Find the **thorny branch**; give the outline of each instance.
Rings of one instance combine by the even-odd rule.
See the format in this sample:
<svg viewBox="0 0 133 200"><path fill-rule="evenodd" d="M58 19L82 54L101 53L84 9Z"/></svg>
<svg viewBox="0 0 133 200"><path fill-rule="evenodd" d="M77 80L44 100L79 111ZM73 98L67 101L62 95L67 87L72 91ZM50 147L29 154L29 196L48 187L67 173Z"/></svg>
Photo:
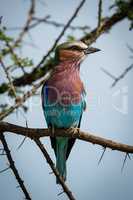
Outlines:
<svg viewBox="0 0 133 200"><path fill-rule="evenodd" d="M98 11L98 29L101 25L102 17L102 0L99 0Z"/></svg>
<svg viewBox="0 0 133 200"><path fill-rule="evenodd" d="M120 143L107 139L97 136L96 136L92 133L87 133L80 130L75 129L71 130L67 129L55 129L56 136L62 137L67 137L74 138L85 141L90 143L99 145L105 148L110 148L110 149L119 151L127 153L133 153L133 146L128 145ZM53 136L49 129L36 129L23 127L12 124L5 122L0 122L0 131L5 132L9 132L14 133L18 135L22 135L30 138L31 139L37 139L41 137L52 136Z"/></svg>
<svg viewBox="0 0 133 200"><path fill-rule="evenodd" d="M61 176L60 177L59 173L54 164L47 151L44 146L39 139L34 139L34 140L36 144L39 148L41 151L47 162L50 166L53 172L61 185L63 189L63 190L67 195L70 200L76 200L72 193L69 189L66 184L63 180Z"/></svg>
<svg viewBox="0 0 133 200"><path fill-rule="evenodd" d="M121 11L115 13L110 17L106 17L102 19L101 26L98 28L97 27L89 33L82 37L81 40L82 41L89 45L90 45L94 42L95 42L97 38L101 36L103 33L107 33L113 26L124 19L128 17L128 11L132 9L133 9L133 3L131 0L127 5L127 10ZM98 31L96 30L98 29Z"/></svg>
<svg viewBox="0 0 133 200"><path fill-rule="evenodd" d="M32 21L33 15L34 17L35 9L35 0L29 0L31 1L31 5L29 11L28 10L28 15L27 20L23 28L22 29L22 30L19 35L17 39L14 43L14 47L17 46L21 41L22 43L22 40L24 36L27 32L29 28L30 24Z"/></svg>
<svg viewBox="0 0 133 200"><path fill-rule="evenodd" d="M112 87L116 86L117 83L127 75L127 73L133 69L133 64L132 64L124 70L120 75L121 76L116 77L109 72L103 68L101 68L104 73L105 73L114 80L114 81L111 86Z"/></svg>
<svg viewBox="0 0 133 200"><path fill-rule="evenodd" d="M0 59L0 63L4 71L9 82L10 89L11 89L15 97L18 97L16 95L16 91L11 78L8 72L8 70L7 70L5 65L3 61Z"/></svg>
<svg viewBox="0 0 133 200"><path fill-rule="evenodd" d="M29 28L30 29L34 28L40 24L43 23L53 26L57 28L61 28L65 26L65 24L57 22L53 20L48 19L51 17L48 15L47 16L43 18L33 17L33 21L36 21L30 25ZM68 28L74 31L75 30L87 31L91 28L90 27L86 25L87 26L76 26L70 25ZM8 28L8 30L19 30L23 28L21 27L11 27L13 28Z"/></svg>
<svg viewBox="0 0 133 200"><path fill-rule="evenodd" d="M33 86L32 89L27 92L21 97L17 97L13 106L11 106L5 110L6 111L0 113L0 120L4 119L6 117L16 109L20 107L29 97L33 96L40 87L47 79L50 73L49 71L49 74L46 74L43 80L42 80L38 83Z"/></svg>
<svg viewBox="0 0 133 200"><path fill-rule="evenodd" d="M39 138L49 136L53 136L53 133L48 129L36 129L23 127L12 124L5 122L0 122L0 134L7 133L5 132L11 133L15 133L15 134L24 136L29 138L35 141L35 142L40 149L43 154L43 155L53 171L53 172L58 179L62 187L64 192L66 193L70 200L74 200L75 199L72 193L67 186L60 176L59 173L50 157L47 151L41 142ZM55 129L55 135L61 137L69 137L82 140L93 144L97 144L103 147L104 149L99 161L98 164L100 163L102 159L105 152L106 148L109 148L113 150L118 150L118 151L126 153L126 155L123 163L122 170L123 170L127 157L129 157L130 159L129 153L133 153L133 146L128 145L120 143L103 138L96 136L93 134L88 133L75 129ZM1 138L1 134L0 136Z"/></svg>
<svg viewBox="0 0 133 200"><path fill-rule="evenodd" d="M111 88L112 87L113 87L122 79L123 79L130 70L133 69L133 64L130 65L130 66L126 68L120 76L116 78L112 84Z"/></svg>
<svg viewBox="0 0 133 200"><path fill-rule="evenodd" d="M10 152L9 148L3 133L1 133L0 138L4 148L4 150L6 153L7 158L10 164L10 168L11 168L13 173L16 178L16 179L19 184L19 185L25 196L25 199L30 200L31 200L30 194L28 192L25 185L24 186L24 182L21 178L17 169L15 165L15 163ZM19 44L22 40L24 35L26 34L28 27L29 26L32 19L34 13L35 1L36 0L31 0L31 6L28 15L27 21L24 27L20 33L18 37L14 43L13 47L11 47L7 42L6 44L10 50L11 54L17 56L14 53L13 48ZM9 82L9 86L13 92L14 95L17 101L15 88L10 76L2 60L0 60L1 62L1 64L5 72ZM23 68L18 64L21 68L23 71ZM10 113L12 109L13 108L10 108ZM17 102L16 103L17 105Z"/></svg>
<svg viewBox="0 0 133 200"><path fill-rule="evenodd" d="M51 20L47 18L48 19L45 19L41 18L43 19L37 18L33 18L36 20L36 24L39 23L44 22L46 24L54 26L58 28L64 27L65 25L65 24L57 22L53 20ZM90 27L88 26L75 26L71 25L70 24L69 29L73 30L77 30L86 31L90 29ZM35 26L35 23L31 25L31 26Z"/></svg>
<svg viewBox="0 0 133 200"><path fill-rule="evenodd" d="M17 182L18 182L20 187L24 194L26 199L28 200L32 200L31 199L30 195L26 188L24 184L24 182L21 178L15 165L15 163L13 159L7 143L4 136L3 132L0 132L0 139L3 145L4 149L4 150L6 153L7 158L9 163L9 167L5 169L7 170L7 169L11 168L13 172L15 177L16 177ZM6 171L4 170L2 171L0 172L2 173L4 171Z"/></svg>
<svg viewBox="0 0 133 200"><path fill-rule="evenodd" d="M17 67L20 67L24 75L25 74L27 73L25 71L24 68L19 60L17 55L14 51L14 47L13 49L12 46L7 42L6 41L6 45L9 49L10 53L12 56L13 57L14 57L16 61Z"/></svg>

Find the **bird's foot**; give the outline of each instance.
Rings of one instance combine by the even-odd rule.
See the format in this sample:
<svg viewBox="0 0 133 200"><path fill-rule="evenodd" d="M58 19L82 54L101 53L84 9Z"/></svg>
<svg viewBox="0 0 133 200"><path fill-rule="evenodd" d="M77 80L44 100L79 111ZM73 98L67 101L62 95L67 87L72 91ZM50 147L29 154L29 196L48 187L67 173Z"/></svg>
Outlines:
<svg viewBox="0 0 133 200"><path fill-rule="evenodd" d="M77 128L72 127L70 128L69 129L71 134L72 132L72 137L75 138L76 134L79 133L79 128L75 127Z"/></svg>

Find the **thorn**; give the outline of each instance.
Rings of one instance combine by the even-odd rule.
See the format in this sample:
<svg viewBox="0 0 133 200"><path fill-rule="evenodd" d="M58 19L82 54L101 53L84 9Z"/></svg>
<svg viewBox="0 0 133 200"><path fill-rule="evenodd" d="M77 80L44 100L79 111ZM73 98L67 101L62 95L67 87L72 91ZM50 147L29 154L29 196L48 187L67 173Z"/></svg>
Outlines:
<svg viewBox="0 0 133 200"><path fill-rule="evenodd" d="M103 157L106 150L106 146L105 148L104 146L102 154L98 162L98 166L101 162Z"/></svg>
<svg viewBox="0 0 133 200"><path fill-rule="evenodd" d="M49 172L49 174L53 174L53 172Z"/></svg>
<svg viewBox="0 0 133 200"><path fill-rule="evenodd" d="M3 155L5 151L5 150L3 148L2 153Z"/></svg>
<svg viewBox="0 0 133 200"><path fill-rule="evenodd" d="M129 153L127 153L128 158L131 160L131 157Z"/></svg>
<svg viewBox="0 0 133 200"><path fill-rule="evenodd" d="M1 153L0 156L8 155L6 153Z"/></svg>
<svg viewBox="0 0 133 200"><path fill-rule="evenodd" d="M128 155L128 153L126 153L123 163L121 170L121 174L123 172L124 168Z"/></svg>
<svg viewBox="0 0 133 200"><path fill-rule="evenodd" d="M61 192L58 194L56 195L58 196L62 195L64 192L63 190L62 192Z"/></svg>
<svg viewBox="0 0 133 200"><path fill-rule="evenodd" d="M8 170L9 169L11 168L9 167L6 168L0 171L0 173L2 173Z"/></svg>
<svg viewBox="0 0 133 200"><path fill-rule="evenodd" d="M20 148L21 148L25 141L27 137L26 135L20 144L17 148L18 151Z"/></svg>
<svg viewBox="0 0 133 200"><path fill-rule="evenodd" d="M28 122L26 118L26 128L28 128Z"/></svg>
<svg viewBox="0 0 133 200"><path fill-rule="evenodd" d="M104 73L110 77L115 81L117 78L105 69L102 67L101 68L101 69Z"/></svg>
<svg viewBox="0 0 133 200"><path fill-rule="evenodd" d="M19 114L18 115L19 110L18 110L19 109L15 110L16 117L18 120Z"/></svg>
<svg viewBox="0 0 133 200"><path fill-rule="evenodd" d="M25 136L21 143L20 144L17 148L18 151L24 143L27 137ZM26 127L27 128L28 128L28 124L27 119L25 119Z"/></svg>
<svg viewBox="0 0 133 200"><path fill-rule="evenodd" d="M0 149L2 156L5 152L3 148Z"/></svg>
<svg viewBox="0 0 133 200"><path fill-rule="evenodd" d="M3 16L0 16L0 23L1 25L2 21Z"/></svg>
<svg viewBox="0 0 133 200"><path fill-rule="evenodd" d="M133 48L128 44L126 45L128 49L129 49L132 54L133 52Z"/></svg>

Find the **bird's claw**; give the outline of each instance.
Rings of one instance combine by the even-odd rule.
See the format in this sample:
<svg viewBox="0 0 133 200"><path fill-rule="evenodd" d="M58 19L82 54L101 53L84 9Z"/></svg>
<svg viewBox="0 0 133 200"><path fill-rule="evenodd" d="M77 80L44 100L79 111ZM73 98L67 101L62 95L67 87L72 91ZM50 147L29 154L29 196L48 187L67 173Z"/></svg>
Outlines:
<svg viewBox="0 0 133 200"><path fill-rule="evenodd" d="M75 127L77 128L72 127L70 128L69 129L72 134L72 138L73 136L74 138L77 133L78 131L79 133L79 128Z"/></svg>

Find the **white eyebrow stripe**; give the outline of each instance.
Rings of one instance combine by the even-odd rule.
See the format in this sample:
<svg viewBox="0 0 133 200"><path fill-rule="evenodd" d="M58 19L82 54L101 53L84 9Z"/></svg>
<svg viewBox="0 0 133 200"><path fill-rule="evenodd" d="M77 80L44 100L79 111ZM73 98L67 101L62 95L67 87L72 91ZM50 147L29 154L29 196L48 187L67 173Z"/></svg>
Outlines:
<svg viewBox="0 0 133 200"><path fill-rule="evenodd" d="M72 42L66 42L61 44L56 48L60 50L61 49L65 49L70 48L74 46L76 46L80 48L80 49L84 49L83 50L88 48L88 46L84 43L81 41L76 41Z"/></svg>
<svg viewBox="0 0 133 200"><path fill-rule="evenodd" d="M68 43L68 47L77 46L78 47L82 47L80 48L85 49L89 47L84 43L80 41L78 42L74 41L76 42Z"/></svg>

